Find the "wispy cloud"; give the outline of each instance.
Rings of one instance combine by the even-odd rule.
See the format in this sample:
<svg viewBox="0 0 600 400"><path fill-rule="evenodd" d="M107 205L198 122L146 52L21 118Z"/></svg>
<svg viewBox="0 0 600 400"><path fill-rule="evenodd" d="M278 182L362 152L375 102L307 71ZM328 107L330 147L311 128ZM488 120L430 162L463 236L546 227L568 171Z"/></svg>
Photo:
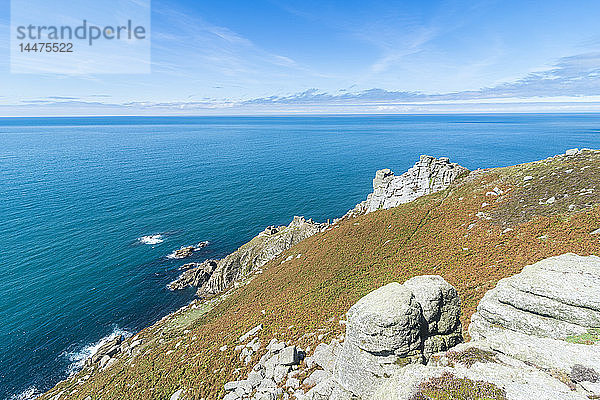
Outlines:
<svg viewBox="0 0 600 400"><path fill-rule="evenodd" d="M600 52L583 54L562 58L550 69L529 74L521 79L478 90L439 94L426 94L417 92L395 91L380 89L372 89L356 92L342 92L335 94L330 94L314 89L285 96L273 96L254 99L246 102L250 104L304 104L327 103L360 102L407 102L438 101L457 101L487 99L517 98L524 99L538 97L575 97L596 96L600 95Z"/></svg>
<svg viewBox="0 0 600 400"><path fill-rule="evenodd" d="M299 63L286 55L273 53L265 50L247 38L228 28L213 24L198 16L188 14L183 11L165 7L155 7L154 12L160 15L160 19L165 26L176 27L178 29L155 29L157 33L153 34L153 49L158 55L154 58L160 60L153 63L153 71L184 77L194 78L200 73L210 73L221 76L226 80L234 78L241 81L251 81L258 78L266 72L283 75L303 68Z"/></svg>
<svg viewBox="0 0 600 400"><path fill-rule="evenodd" d="M152 113L157 114L198 114L220 112L234 113L273 112L352 112L423 112L434 110L446 111L456 109L461 104L477 110L481 109L510 111L525 106L540 111L557 110L572 111L577 109L586 111L590 106L597 110L600 103L600 52L580 54L558 60L552 68L530 74L518 80L479 90L437 94L403 91L392 91L378 88L356 91L352 88L330 93L315 88L297 93L242 99L233 99L190 95L183 101L133 101L118 103L107 101L110 96L103 94L90 95L85 98L66 96L54 96L22 100L19 106L56 109L69 107L74 110L95 110L134 114Z"/></svg>

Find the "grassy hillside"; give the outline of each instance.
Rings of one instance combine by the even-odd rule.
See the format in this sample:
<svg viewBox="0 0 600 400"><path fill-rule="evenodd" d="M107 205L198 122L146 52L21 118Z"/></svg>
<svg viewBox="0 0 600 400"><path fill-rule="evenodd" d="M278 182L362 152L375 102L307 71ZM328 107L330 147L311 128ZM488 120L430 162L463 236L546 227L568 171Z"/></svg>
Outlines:
<svg viewBox="0 0 600 400"><path fill-rule="evenodd" d="M600 225L600 152L586 152L574 157L564 157L511 167L475 172L457 182L449 189L394 208L343 221L329 230L305 240L266 265L262 274L254 275L247 284L204 303L198 301L139 333L134 339L144 339L131 356L124 356L102 372L84 370L71 379L61 383L41 398L50 399L62 392L61 399L167 399L179 388L185 389L182 399L218 399L224 394L223 384L245 374L246 368L234 350L239 336L261 322L265 328L259 334L264 344L274 337L293 341L302 346L314 346L344 332L343 317L348 308L367 293L387 283L425 274L439 274L458 289L462 301L464 330L482 295L502 278L520 272L523 266L550 256L571 252L583 255L600 254L600 235L591 235ZM261 354L260 351L249 365L253 365Z"/></svg>

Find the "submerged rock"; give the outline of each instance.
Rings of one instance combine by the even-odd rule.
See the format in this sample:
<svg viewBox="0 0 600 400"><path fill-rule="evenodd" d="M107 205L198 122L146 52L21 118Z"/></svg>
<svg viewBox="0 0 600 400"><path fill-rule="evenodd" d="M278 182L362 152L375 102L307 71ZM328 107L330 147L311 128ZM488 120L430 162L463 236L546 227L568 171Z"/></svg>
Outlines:
<svg viewBox="0 0 600 400"><path fill-rule="evenodd" d="M175 259L181 259L189 257L196 251L197 251L207 246L210 243L207 241L203 241L205 242L201 242L194 246L184 246L174 251L170 254L166 257L168 258Z"/></svg>

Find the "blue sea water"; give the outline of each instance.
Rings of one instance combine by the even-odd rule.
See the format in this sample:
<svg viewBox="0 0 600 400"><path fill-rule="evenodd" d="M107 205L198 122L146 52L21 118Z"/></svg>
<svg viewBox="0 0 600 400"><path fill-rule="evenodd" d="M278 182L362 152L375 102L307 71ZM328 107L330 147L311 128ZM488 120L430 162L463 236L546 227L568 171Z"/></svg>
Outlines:
<svg viewBox="0 0 600 400"><path fill-rule="evenodd" d="M400 174L424 154L447 157L471 169L510 165L548 157L574 147L600 148L600 115L555 115L330 116L308 117L194 117L0 118L0 399L44 391L68 374L99 339L116 332L135 332L190 301L194 291L170 292L164 286L178 275L177 267L189 260L169 260L165 256L179 247L208 240L211 244L194 255L194 260L227 255L268 225L288 223L295 214L322 220L339 217L368 195L375 170L388 167ZM162 233L165 242L153 245L139 244L138 237Z"/></svg>

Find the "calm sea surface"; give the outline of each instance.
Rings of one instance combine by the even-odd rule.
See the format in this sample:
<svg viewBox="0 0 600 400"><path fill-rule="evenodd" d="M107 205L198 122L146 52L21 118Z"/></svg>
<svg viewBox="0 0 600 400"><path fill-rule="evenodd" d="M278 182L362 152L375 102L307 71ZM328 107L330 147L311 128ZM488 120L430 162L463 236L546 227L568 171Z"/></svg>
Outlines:
<svg viewBox="0 0 600 400"><path fill-rule="evenodd" d="M27 398L66 377L101 339L118 332L133 333L190 301L194 290L173 293L164 286L177 276L177 267L185 262L165 258L173 249L207 240L211 244L194 255L195 260L225 256L270 224L287 224L295 214L322 220L341 216L369 194L375 170L387 167L401 174L423 154L445 156L469 168L504 166L545 158L575 147L600 148L600 115L456 115L444 116L227 117L184 117L144 118L140 117L0 119L0 362L0 398ZM139 243L139 237L162 233L164 242L153 245Z"/></svg>

